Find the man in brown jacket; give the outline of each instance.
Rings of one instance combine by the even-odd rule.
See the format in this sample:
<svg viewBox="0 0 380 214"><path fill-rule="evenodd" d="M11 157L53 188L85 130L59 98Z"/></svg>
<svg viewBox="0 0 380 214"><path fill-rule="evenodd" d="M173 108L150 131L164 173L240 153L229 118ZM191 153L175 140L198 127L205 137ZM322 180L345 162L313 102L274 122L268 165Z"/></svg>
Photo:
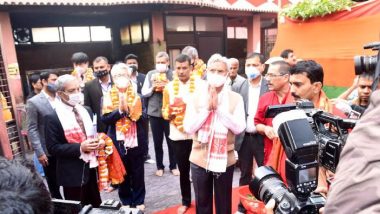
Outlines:
<svg viewBox="0 0 380 214"><path fill-rule="evenodd" d="M213 191L215 194L215 205L217 214L227 214L231 213L231 201L233 172L235 163L234 150L235 135L241 133L245 128L245 115L243 99L240 95L224 87L225 82L228 77L228 67L227 59L218 54L213 54L208 62L207 69L207 75L208 91L202 91L194 96L187 104L184 122L184 130L189 134L193 134L193 144L190 156L192 179L194 187L196 207L196 214L213 214Z"/></svg>

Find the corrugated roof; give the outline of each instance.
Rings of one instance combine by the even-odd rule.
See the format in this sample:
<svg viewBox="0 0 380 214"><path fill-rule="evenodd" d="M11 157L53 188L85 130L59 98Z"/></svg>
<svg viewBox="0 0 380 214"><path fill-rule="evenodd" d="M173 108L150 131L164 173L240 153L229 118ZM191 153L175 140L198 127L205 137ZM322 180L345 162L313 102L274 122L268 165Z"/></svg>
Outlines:
<svg viewBox="0 0 380 214"><path fill-rule="evenodd" d="M259 10L262 11L266 11L277 12L275 13L279 12L279 8L278 5L273 2L275 0L266 0L268 1L264 3L259 6L258 7Z"/></svg>
<svg viewBox="0 0 380 214"><path fill-rule="evenodd" d="M250 11L253 12L278 12L278 8L273 7L274 3L271 4L267 2L260 6L256 7L250 3L246 0L237 0L234 4L230 4L227 0L0 0L0 5L11 5L26 6L30 5L41 6L109 6L120 5L143 4L174 4L193 5L205 7L209 7L222 10Z"/></svg>

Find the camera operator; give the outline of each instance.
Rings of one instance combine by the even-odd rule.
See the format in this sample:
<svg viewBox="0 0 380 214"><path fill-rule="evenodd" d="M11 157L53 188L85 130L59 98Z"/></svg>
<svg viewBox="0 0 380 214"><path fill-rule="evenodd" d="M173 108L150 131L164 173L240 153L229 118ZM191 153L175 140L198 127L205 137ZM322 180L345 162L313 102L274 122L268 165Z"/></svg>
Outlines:
<svg viewBox="0 0 380 214"><path fill-rule="evenodd" d="M322 90L324 73L323 72L323 68L319 64L312 60L307 60L298 62L295 66L290 69L290 81L289 79L291 85L290 89L292 97L296 100L302 99L306 99L312 102L316 108L332 113L334 109L332 104ZM284 181L286 180L285 173L285 164L286 156L283 147L279 141L274 141L272 152L270 158L269 165L271 166L280 174ZM327 179L325 170L321 167L320 167L318 179L318 188L327 187L326 179Z"/></svg>

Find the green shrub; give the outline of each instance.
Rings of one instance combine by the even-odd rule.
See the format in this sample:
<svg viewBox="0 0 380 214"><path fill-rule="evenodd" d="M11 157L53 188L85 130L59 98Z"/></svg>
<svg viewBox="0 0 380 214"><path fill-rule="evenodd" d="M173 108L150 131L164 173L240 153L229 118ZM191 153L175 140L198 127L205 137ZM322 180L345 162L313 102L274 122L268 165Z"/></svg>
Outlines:
<svg viewBox="0 0 380 214"><path fill-rule="evenodd" d="M353 0L302 0L295 4L290 5L286 7L281 11L281 15L284 15L292 19L300 19L304 20L315 17L322 17L328 14L343 10L350 10L350 8L353 4Z"/></svg>

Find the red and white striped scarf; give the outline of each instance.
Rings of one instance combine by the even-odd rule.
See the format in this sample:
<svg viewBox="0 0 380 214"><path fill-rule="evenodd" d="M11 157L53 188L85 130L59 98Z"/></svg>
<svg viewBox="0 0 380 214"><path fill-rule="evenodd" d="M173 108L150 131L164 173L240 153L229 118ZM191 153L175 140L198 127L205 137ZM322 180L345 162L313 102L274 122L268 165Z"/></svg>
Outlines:
<svg viewBox="0 0 380 214"><path fill-rule="evenodd" d="M221 121L220 121L218 116L215 111L211 111L208 116L205 122L198 131L198 135L197 140L203 144L207 144L208 146L206 169L213 172L221 173L226 171L228 158L227 151L227 137L228 129L222 125Z"/></svg>
<svg viewBox="0 0 380 214"><path fill-rule="evenodd" d="M91 136L94 134L93 131L93 124L91 119L90 116L87 111L84 107L80 105L76 105L75 107L82 119L86 133L83 133L83 132L78 123L75 117L75 115L72 107L68 106L61 101L57 101L56 110L59 119L64 131L65 137L69 144L70 143L80 143L86 140L87 136Z"/></svg>

